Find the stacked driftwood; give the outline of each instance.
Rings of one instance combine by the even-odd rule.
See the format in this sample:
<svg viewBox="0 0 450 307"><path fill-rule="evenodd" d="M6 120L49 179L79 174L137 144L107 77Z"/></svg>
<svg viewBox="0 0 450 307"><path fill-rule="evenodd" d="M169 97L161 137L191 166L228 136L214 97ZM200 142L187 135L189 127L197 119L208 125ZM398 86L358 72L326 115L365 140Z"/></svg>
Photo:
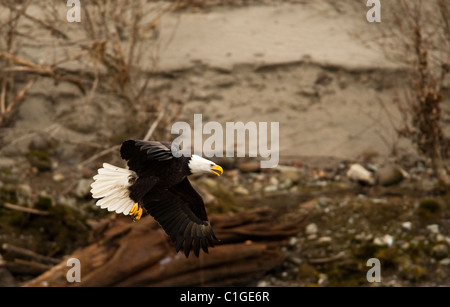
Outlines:
<svg viewBox="0 0 450 307"><path fill-rule="evenodd" d="M93 243L74 252L69 258L77 258L80 262L80 282L69 283L66 277L72 267L64 260L36 278L27 282L24 286L190 286L235 285L247 283L279 265L285 259L281 247L284 239L296 234L301 230L304 213L280 212L267 207L232 214L212 214L210 220L221 243L210 250L208 254L201 253L198 259L191 255L187 260L182 253L176 254L173 247L167 236L153 219L149 215L135 224L123 217L108 220L93 233Z"/></svg>

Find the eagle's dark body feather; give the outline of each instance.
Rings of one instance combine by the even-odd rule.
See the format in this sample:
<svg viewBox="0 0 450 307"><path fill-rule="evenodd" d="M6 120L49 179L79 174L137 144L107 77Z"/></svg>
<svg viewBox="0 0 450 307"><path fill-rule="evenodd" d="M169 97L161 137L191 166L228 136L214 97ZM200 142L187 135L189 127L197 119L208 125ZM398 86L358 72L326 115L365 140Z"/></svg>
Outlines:
<svg viewBox="0 0 450 307"><path fill-rule="evenodd" d="M170 142L151 142L128 140L122 144L120 151L123 159L127 161L128 167L137 174L137 179L129 188L131 199L141 205L151 215L157 220L175 244L177 251L183 249L187 258L192 248L198 258L200 247L208 253L208 246L213 246L217 240L208 221L205 206L201 197L191 185L187 177L191 172L189 168L189 162L191 158L182 156L177 158L172 155Z"/></svg>

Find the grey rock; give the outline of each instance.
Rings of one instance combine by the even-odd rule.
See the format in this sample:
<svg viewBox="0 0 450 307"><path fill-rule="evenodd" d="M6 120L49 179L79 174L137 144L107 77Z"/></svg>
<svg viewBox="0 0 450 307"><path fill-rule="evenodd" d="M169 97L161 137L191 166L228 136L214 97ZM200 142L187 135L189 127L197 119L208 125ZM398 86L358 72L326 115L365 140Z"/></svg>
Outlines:
<svg viewBox="0 0 450 307"><path fill-rule="evenodd" d="M29 150L33 150L46 152L50 151L53 145L52 141L47 137L41 134L36 134L31 140L28 146Z"/></svg>
<svg viewBox="0 0 450 307"><path fill-rule="evenodd" d="M447 257L449 253L448 248L446 244L437 244L432 248L431 253L432 256L437 259L442 259Z"/></svg>
<svg viewBox="0 0 450 307"><path fill-rule="evenodd" d="M52 170L52 162L49 156L46 152L32 150L34 151L29 151L26 155L27 158L31 165L39 170L43 172Z"/></svg>
<svg viewBox="0 0 450 307"><path fill-rule="evenodd" d="M381 167L377 172L377 176L376 174L378 184L382 186L390 186L395 185L403 181L404 179L409 178L409 175L403 169L396 165L391 164Z"/></svg>

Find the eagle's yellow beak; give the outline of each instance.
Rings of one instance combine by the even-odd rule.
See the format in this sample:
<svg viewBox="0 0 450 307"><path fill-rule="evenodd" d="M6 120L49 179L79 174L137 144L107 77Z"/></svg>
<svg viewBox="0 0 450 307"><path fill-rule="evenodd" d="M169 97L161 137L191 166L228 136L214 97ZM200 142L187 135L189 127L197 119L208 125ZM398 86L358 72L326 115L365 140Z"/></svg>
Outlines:
<svg viewBox="0 0 450 307"><path fill-rule="evenodd" d="M217 175L217 176L221 176L219 175L223 174L223 170L221 166L217 165L215 165L211 168L211 172Z"/></svg>

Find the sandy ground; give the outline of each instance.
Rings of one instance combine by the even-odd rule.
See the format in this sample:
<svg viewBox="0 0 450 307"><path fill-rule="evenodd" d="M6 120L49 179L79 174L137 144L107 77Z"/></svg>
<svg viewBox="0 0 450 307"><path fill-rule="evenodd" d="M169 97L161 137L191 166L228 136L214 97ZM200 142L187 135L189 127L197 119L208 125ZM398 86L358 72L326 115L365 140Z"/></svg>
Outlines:
<svg viewBox="0 0 450 307"><path fill-rule="evenodd" d="M174 100L181 101L185 107L179 119L192 124L194 114L203 114L203 121L217 121L224 126L226 122L279 122L279 144L281 157L304 156L330 156L354 160L367 151L387 155L394 149L411 154L411 147L407 142L399 141L393 127L400 117L392 102L392 96L402 85L403 70L400 65L388 60L380 48L369 39L377 28L365 20L366 7L344 6L340 8L325 1L315 1L298 4L286 3L235 8L223 7L197 12L166 13L161 19L158 44L148 45L148 59L141 68L151 78L149 96L163 103ZM39 81L30 92L34 99L33 103L26 101L20 109L20 115L12 130L2 133L6 147L15 140L7 152L24 151L29 140L26 133L51 130L55 122L63 124L53 136L83 142L90 142L103 137L111 138L112 134L123 134L115 121L124 121L119 101L112 101L98 93L95 101L109 101L101 112L82 103L90 98L80 95L74 86L65 84L55 85L50 82ZM21 52L38 63L45 63L76 52L78 47L52 47L49 34L34 30L43 37L35 45L31 44ZM81 25L61 22L61 27L83 44L87 41ZM68 69L92 66L89 62L67 64ZM157 53L156 69L150 57ZM57 9L63 20L66 8ZM35 8L30 9L36 15L44 13ZM24 137L17 141L18 134ZM96 135L86 133L92 130ZM51 95L46 90L52 88Z"/></svg>

